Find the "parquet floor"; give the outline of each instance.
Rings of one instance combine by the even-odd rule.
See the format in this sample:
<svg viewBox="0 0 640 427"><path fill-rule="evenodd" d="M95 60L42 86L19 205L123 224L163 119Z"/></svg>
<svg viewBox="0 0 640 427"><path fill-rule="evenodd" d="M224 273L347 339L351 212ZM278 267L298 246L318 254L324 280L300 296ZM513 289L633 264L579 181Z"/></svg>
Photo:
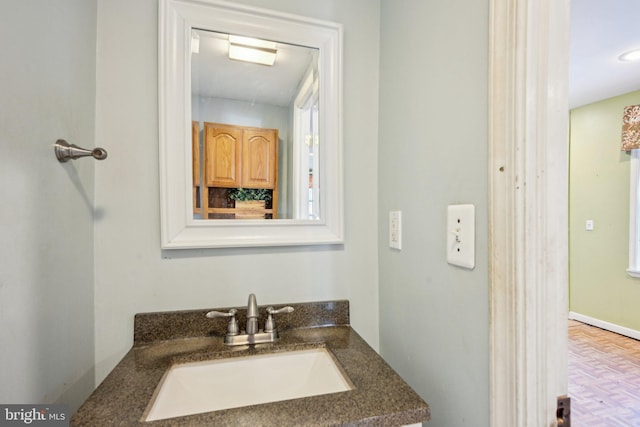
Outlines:
<svg viewBox="0 0 640 427"><path fill-rule="evenodd" d="M571 419L573 427L640 427L640 341L575 321L569 320L569 352L568 359L569 393L571 400Z"/></svg>

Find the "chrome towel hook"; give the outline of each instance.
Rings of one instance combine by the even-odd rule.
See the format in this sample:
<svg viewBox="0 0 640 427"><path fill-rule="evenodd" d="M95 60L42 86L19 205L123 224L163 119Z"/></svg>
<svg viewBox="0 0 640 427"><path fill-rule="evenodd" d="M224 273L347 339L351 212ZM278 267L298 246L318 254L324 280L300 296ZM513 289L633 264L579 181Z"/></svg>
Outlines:
<svg viewBox="0 0 640 427"><path fill-rule="evenodd" d="M62 139L58 139L54 145L54 149L56 157L60 162L66 162L70 159L78 159L76 158L91 156L98 160L103 160L107 158L107 153L105 149L101 148L97 148L90 150L79 147L74 144L70 144L66 141Z"/></svg>

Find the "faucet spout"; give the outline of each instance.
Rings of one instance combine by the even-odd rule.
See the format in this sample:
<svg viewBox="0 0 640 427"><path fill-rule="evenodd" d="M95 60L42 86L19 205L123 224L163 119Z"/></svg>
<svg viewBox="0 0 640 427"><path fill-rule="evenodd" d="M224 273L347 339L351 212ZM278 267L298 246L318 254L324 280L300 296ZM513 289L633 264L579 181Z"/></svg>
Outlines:
<svg viewBox="0 0 640 427"><path fill-rule="evenodd" d="M259 329L258 324L258 307L256 297L252 292L249 296L247 307L247 314L246 333L250 335L258 333Z"/></svg>
<svg viewBox="0 0 640 427"><path fill-rule="evenodd" d="M273 316L282 313L290 313L294 311L293 307L287 306L276 309L270 306L265 309L269 316L265 322L264 330L260 330L258 323L259 311L255 294L250 294L247 305L246 324L246 329L243 334L239 329L236 319L237 309L233 308L227 312L211 311L206 314L206 318L228 317L232 318L229 322L224 340L225 344L230 346L251 345L266 343L272 343L278 340L279 336Z"/></svg>

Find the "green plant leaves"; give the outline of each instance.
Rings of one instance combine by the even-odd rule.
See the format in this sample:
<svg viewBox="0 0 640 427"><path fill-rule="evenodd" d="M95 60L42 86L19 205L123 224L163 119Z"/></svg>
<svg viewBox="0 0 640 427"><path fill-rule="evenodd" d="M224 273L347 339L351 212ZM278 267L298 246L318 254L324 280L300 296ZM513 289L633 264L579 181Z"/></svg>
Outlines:
<svg viewBox="0 0 640 427"><path fill-rule="evenodd" d="M262 200L267 201L271 200L272 196L272 191L268 189L259 189L241 188L237 188L230 191L229 196L231 200L243 201L254 200Z"/></svg>

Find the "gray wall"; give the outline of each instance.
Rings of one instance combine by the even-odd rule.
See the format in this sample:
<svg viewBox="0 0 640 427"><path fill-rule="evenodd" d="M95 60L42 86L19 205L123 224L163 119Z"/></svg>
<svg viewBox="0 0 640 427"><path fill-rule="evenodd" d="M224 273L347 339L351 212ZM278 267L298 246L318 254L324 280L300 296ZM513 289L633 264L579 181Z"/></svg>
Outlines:
<svg viewBox="0 0 640 427"><path fill-rule="evenodd" d="M93 294L93 241L94 167L109 167L86 159L62 165L55 158L52 145L59 137L86 147L94 147L96 1L86 0L46 1L30 0L3 0L0 4L0 51L3 57L0 69L0 226L0 377L0 403L46 403L58 401L70 404L73 411L94 388Z"/></svg>
<svg viewBox="0 0 640 427"><path fill-rule="evenodd" d="M160 251L159 233L157 62L157 0L98 0L97 23L95 2L84 0L55 1L17 0L0 2L0 50L6 58L0 70L0 201L0 233L5 240L0 253L0 327L1 402L34 402L63 401L76 405L92 390L94 377L99 383L132 345L133 315L138 312L240 305L254 291L260 304L344 298L351 300L353 325L430 404L434 420L428 426L487 426L489 418L487 223L487 1L463 0L444 2L373 0L241 0L249 4L341 22L345 24L344 127L346 242L342 247ZM471 271L449 266L445 258L445 214L448 203L476 204L476 268ZM51 145L60 136L86 146L105 146L110 158L101 164L85 158L62 166L54 160ZM403 251L397 252L387 248L389 210L403 210Z"/></svg>
<svg viewBox="0 0 640 427"><path fill-rule="evenodd" d="M351 301L352 323L368 342L378 347L377 197L377 140L379 33L379 2L370 0L330 1L304 0L243 0L244 3L345 23L344 111L345 217L346 241L344 246L304 248L160 251L158 161L157 42L157 0L102 0L98 2L96 126L96 144L109 147L111 163L96 169L96 199L103 208L101 219L96 221L95 272L96 322L96 377L99 382L132 346L133 315L139 312L199 308L245 304L249 293L254 291L260 304L345 298Z"/></svg>
<svg viewBox="0 0 640 427"><path fill-rule="evenodd" d="M379 229L380 353L416 390L431 405L432 417L429 427L472 426L489 426L489 323L488 316L487 133L487 84L488 2L484 0L425 1L411 0L402 1L382 0L379 143ZM471 271L448 265L446 259L446 214L447 204L472 203L476 208L476 267ZM388 212L401 209L403 217L403 249L399 252L388 248Z"/></svg>

